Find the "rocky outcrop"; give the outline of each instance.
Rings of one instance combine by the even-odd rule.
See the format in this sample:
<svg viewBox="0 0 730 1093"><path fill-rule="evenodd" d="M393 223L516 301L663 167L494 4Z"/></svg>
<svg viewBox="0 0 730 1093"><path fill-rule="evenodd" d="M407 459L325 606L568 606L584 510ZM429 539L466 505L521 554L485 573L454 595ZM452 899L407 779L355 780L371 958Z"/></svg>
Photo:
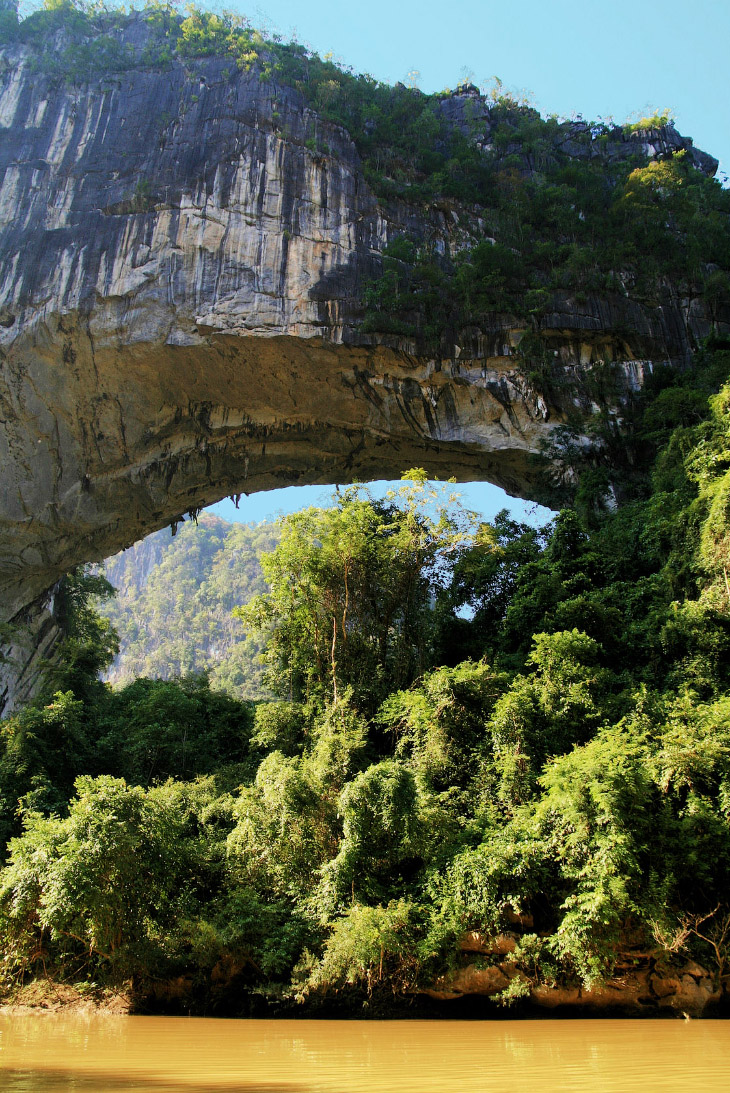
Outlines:
<svg viewBox="0 0 730 1093"><path fill-rule="evenodd" d="M525 327L504 316L437 356L419 356L409 340L361 333L364 287L382 271L382 251L390 239L407 232L447 253L481 230L476 212L379 202L369 187L349 134L310 111L297 92L212 56L162 69L139 67L72 85L36 70L30 50L18 43L0 52L0 621L41 614L41 601L62 573L81 561L98 560L224 496L292 484L399 476L408 466L424 466L432 475L494 481L515 495L537 496L530 458L570 410L587 416L594 407L583 380L596 361L616 360L630 390L654 360L684 359L709 327L700 305L671 297L652 310L624 298L558 298L541 323L566 381L559 397L534 390L515 354ZM459 124L473 92L445 98L442 109ZM133 18L128 30L132 47L143 30ZM485 113L481 145L489 145L489 119Z"/></svg>
<svg viewBox="0 0 730 1093"><path fill-rule="evenodd" d="M9 714L29 701L37 693L45 679L46 673L59 640L62 636L55 614L55 588L51 588L46 594L38 597L15 615L12 627L6 627L7 635L0 627L0 713L4 711Z"/></svg>
<svg viewBox="0 0 730 1093"><path fill-rule="evenodd" d="M724 992L709 970L692 960L668 963L664 957L643 953L637 954L627 953L620 956L613 976L598 986L587 988L556 983L531 983L511 958L522 936L513 932L490 938L473 931L464 935L460 942L461 963L452 971L440 977L422 993L437 1001L453 1001L469 996L497 997L509 989L514 980L522 981L519 995L530 1005L543 1009L591 1013L659 1015L666 1012L673 1012L690 1017L700 1017L723 1000Z"/></svg>

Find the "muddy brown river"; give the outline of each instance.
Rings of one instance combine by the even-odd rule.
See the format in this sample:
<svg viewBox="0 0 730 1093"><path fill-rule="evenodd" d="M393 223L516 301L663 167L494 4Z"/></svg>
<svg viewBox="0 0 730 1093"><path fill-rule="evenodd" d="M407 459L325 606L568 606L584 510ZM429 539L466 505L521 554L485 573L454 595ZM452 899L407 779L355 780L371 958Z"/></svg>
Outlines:
<svg viewBox="0 0 730 1093"><path fill-rule="evenodd" d="M229 1020L35 1014L0 1016L0 1088L5 1093L109 1093L144 1090L150 1093L232 1090L248 1093L452 1093L558 1093L610 1093L708 1092L730 1089L730 1022L669 1020L401 1021L377 1022L355 1021Z"/></svg>

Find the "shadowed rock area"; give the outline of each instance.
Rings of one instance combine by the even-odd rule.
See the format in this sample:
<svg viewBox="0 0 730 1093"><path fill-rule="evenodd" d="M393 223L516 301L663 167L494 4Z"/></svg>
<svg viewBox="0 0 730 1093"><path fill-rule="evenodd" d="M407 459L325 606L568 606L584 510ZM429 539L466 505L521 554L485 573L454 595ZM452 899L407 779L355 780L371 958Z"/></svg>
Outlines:
<svg viewBox="0 0 730 1093"><path fill-rule="evenodd" d="M106 557L143 536L225 496L287 485L399 476L409 466L423 466L434 476L495 482L512 494L541 499L532 457L567 416L586 419L597 408L588 381L593 364L613 360L622 378L616 408L656 361L686 361L711 324L700 301L680 298L669 285L661 306L649 307L627 296L555 294L539 323L564 382L549 395L536 389L517 353L526 323L498 313L482 329L461 331L437 353L423 353L417 338L362 332L366 287L382 273L384 247L403 235L425 240L440 254L454 254L484 234L478 209L378 200L368 184L355 146L345 130L319 117L296 91L215 56L106 75L73 84L37 70L29 47L16 43L0 50L0 621L46 618L42 605L55 581L77 563ZM663 156L683 147L708 174L716 163L670 129L603 150L609 155ZM457 127L478 108L488 131L488 107L467 90L443 100L444 115ZM133 18L125 32L130 48L138 47L147 31Z"/></svg>

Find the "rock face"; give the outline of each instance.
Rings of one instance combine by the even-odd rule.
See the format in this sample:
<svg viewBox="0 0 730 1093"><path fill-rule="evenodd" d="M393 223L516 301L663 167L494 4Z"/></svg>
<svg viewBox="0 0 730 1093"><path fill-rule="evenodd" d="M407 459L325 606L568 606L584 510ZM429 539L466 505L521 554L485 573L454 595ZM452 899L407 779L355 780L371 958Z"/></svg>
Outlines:
<svg viewBox="0 0 730 1093"><path fill-rule="evenodd" d="M521 979L524 985L523 996L530 1005L543 1009L597 1013L657 1016L669 1012L700 1018L724 999L725 991L709 970L693 961L680 962L670 965L646 953L621 955L613 976L601 985L588 988L555 984L531 984L510 959L520 939L520 934L505 934L490 938L472 931L462 937L459 948L463 956L459 967L438 979L424 993L435 1000L452 1001L471 995L494 997L507 990L514 979ZM475 953L482 955L478 963L473 961Z"/></svg>
<svg viewBox="0 0 730 1093"><path fill-rule="evenodd" d="M557 299L542 323L569 382L561 399L548 399L530 386L514 355L523 330L505 318L444 358L425 359L404 339L361 334L364 287L382 271L383 246L406 231L447 252L459 246L466 213L376 201L348 133L309 111L299 94L212 56L162 70L139 68L72 86L35 71L26 46L0 48L0 621L39 616L41 600L63 572L82 561L97 560L223 496L284 485L399 476L409 466L423 466L436 476L495 481L514 494L537 496L530 457L570 410L587 415L593 407L581 381L596 360L618 360L627 390L638 385L653 360L684 359L709 328L701 307L671 298L653 311L625 299ZM471 91L443 102L458 125ZM666 154L666 136L654 147L649 133L638 142L648 154ZM698 164L711 172L714 161L692 150Z"/></svg>

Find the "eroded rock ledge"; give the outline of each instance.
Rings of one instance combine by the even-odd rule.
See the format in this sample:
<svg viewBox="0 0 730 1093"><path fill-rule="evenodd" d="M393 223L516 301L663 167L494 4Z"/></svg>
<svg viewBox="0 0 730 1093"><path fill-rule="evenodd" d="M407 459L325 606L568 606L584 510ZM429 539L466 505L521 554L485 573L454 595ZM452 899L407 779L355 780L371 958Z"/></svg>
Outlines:
<svg viewBox="0 0 730 1093"><path fill-rule="evenodd" d="M655 954L630 950L619 954L615 974L601 985L589 988L556 984L531 984L510 959L521 937L518 933L508 932L491 938L474 931L464 934L460 944L461 965L440 979L422 993L437 1001L452 1001L471 996L496 997L509 988L512 981L520 977L529 989L524 995L529 1004L545 1009L591 1013L624 1014L651 1016L669 1012L698 1018L720 1004L726 995L721 983L707 968L692 960L669 959Z"/></svg>

